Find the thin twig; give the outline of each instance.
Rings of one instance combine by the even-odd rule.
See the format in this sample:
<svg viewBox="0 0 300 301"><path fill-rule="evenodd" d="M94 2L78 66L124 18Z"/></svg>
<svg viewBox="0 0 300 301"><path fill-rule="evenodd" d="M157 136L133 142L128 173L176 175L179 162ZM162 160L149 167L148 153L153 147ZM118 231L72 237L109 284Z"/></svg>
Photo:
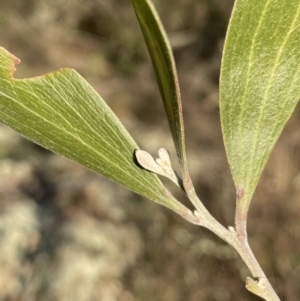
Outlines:
<svg viewBox="0 0 300 301"><path fill-rule="evenodd" d="M182 206L182 210L178 213L186 220L193 224L205 227L214 233L234 248L240 256L250 271L255 280L248 277L246 280L246 288L251 292L259 296L267 301L280 301L280 300L267 278L255 257L248 243L247 232L247 216L248 208L243 201L244 195L244 190L236 186L236 197L235 227L230 227L227 229L216 220L208 211L196 194L193 184L190 178L189 174L185 174L183 180L176 174L172 168L169 156L165 149L160 149L159 154L159 159L154 160L150 154L144 151L136 150L136 157L140 165L146 169L158 174L168 177L170 179L185 192L187 196L196 209L194 213L184 206Z"/></svg>
<svg viewBox="0 0 300 301"><path fill-rule="evenodd" d="M235 223L239 233L232 227L228 230L215 219L208 211L199 199L194 190L189 190L187 195L192 203L197 205L197 215L201 221L200 225L210 230L234 248L240 256L248 268L252 275L257 281L247 277L246 287L249 291L259 296L267 301L280 301L280 300L263 271L253 253L248 243L246 227L246 219L236 219Z"/></svg>

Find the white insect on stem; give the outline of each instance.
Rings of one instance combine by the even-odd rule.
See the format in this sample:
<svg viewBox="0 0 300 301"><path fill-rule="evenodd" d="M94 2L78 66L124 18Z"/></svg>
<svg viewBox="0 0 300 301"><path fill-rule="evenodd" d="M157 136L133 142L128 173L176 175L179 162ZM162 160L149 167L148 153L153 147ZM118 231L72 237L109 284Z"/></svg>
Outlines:
<svg viewBox="0 0 300 301"><path fill-rule="evenodd" d="M138 162L142 167L157 174L164 176L168 178L178 186L181 187L180 184L180 179L172 168L170 157L170 156L167 150L161 147L158 151L158 155L159 157L155 159L147 152L142 150L136 150L135 154Z"/></svg>

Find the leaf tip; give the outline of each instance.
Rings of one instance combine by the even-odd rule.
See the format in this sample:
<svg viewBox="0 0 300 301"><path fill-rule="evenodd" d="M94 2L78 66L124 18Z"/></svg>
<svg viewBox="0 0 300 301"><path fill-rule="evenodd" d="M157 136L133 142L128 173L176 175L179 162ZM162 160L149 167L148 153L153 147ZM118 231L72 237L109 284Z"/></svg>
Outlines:
<svg viewBox="0 0 300 301"><path fill-rule="evenodd" d="M0 48L0 59L2 64L0 64L0 72L1 72L7 76L13 77L13 75L16 70L16 65L19 64L20 64L21 60L6 50L5 48L1 47Z"/></svg>

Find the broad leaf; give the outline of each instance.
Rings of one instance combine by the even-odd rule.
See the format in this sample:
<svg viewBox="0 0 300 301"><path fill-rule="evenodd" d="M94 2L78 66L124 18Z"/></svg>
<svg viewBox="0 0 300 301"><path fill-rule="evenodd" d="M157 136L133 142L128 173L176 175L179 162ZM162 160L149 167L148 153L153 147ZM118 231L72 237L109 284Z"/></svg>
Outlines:
<svg viewBox="0 0 300 301"><path fill-rule="evenodd" d="M246 208L248 206L260 176L272 149L296 105L300 96L300 4L298 0L236 0L234 9L227 34L222 64L220 84L220 105L223 134L228 158L235 183L245 199Z"/></svg>
<svg viewBox="0 0 300 301"><path fill-rule="evenodd" d="M155 72L161 95L176 149L177 153L183 172L184 176L187 175L187 169L185 145L184 130L180 92L177 75L175 64L171 48L162 24L154 7L150 0L131 0L133 4L140 26L144 36Z"/></svg>
<svg viewBox="0 0 300 301"><path fill-rule="evenodd" d="M49 149L81 164L130 189L135 192L166 206L179 213L183 206L171 196L165 189L157 176L138 167L134 162L134 151L138 148L136 144L117 118L101 98L76 71L68 69L64 69L35 78L20 80L13 78L12 74L19 60L0 47L0 121L31 140Z"/></svg>

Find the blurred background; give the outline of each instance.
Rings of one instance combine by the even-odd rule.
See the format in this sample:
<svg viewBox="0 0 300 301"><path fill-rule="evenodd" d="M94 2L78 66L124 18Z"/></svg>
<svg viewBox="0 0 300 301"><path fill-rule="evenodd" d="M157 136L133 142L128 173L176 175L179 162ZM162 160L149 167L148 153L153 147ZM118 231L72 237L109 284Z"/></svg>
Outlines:
<svg viewBox="0 0 300 301"><path fill-rule="evenodd" d="M244 287L245 278L249 273L234 251L210 232L187 223L170 211L129 191L78 165L29 142L4 126L0 126L0 300L11 301L131 301L135 300L196 301L260 300L246 291ZM0 44L22 61L15 74L16 78L32 77L64 67L75 68L103 97L142 148L155 155L159 147L166 147L170 152L175 163L175 154L151 65L138 24L129 0L51 0L0 0ZM156 0L155 3L171 40L178 69L183 98L189 165L198 194L211 213L225 226L233 225L235 192L224 150L220 126L218 99L218 83L221 55L226 29L234 0ZM293 301L300 300L300 107L298 106L273 152L255 194L249 216L249 240L255 254L282 299ZM183 194L178 190L170 188L178 199L189 206Z"/></svg>

